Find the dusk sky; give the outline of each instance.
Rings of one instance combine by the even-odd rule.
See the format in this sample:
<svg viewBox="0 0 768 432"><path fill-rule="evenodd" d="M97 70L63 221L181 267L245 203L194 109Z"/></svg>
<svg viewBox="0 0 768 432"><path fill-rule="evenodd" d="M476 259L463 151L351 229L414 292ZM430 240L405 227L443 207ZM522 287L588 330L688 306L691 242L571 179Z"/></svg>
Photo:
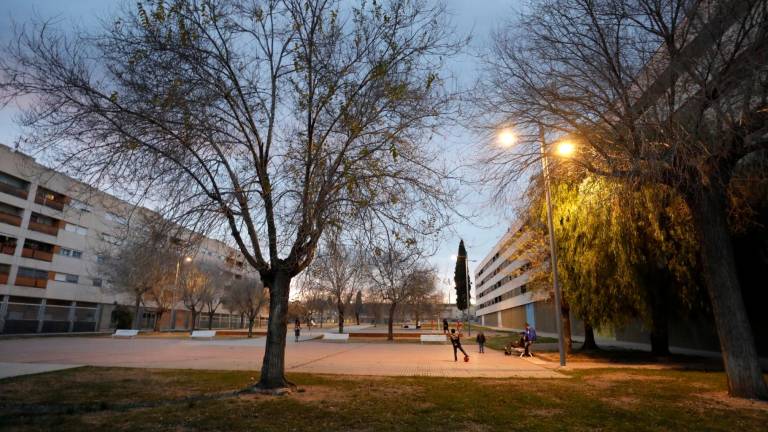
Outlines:
<svg viewBox="0 0 768 432"><path fill-rule="evenodd" d="M469 189L468 185L465 192L474 197L472 202L465 203L467 210L482 216L470 222L460 222L445 237L438 252L432 259L433 264L439 269L442 289L447 293L449 284L445 279L452 279L454 263L451 256L457 252L459 237L464 239L470 259L479 261L486 255L510 223L511 212L485 206L490 191ZM450 73L456 77L460 85L470 85L478 76L477 65L479 60L471 54L481 53L488 44L490 31L512 17L525 2L518 0L448 0L447 4L458 32L472 35L472 40L465 54L452 60L449 65ZM3 0L0 4L0 41L4 46L12 35L11 23L22 24L34 18L55 18L63 29L75 25L87 28L97 24L99 18L106 18L122 1L96 0ZM453 154L473 152L477 151L477 138L472 132L459 127L443 131L446 148L457 150ZM13 121L18 108L12 105L0 110L0 143L12 146L22 131ZM470 271L474 273L475 263L470 263ZM451 302L456 297L451 293Z"/></svg>

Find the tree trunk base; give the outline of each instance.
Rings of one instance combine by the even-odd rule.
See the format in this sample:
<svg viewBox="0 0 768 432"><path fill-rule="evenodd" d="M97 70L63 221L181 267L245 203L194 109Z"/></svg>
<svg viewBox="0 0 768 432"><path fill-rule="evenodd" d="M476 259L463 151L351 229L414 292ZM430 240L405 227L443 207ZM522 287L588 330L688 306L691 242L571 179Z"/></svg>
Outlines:
<svg viewBox="0 0 768 432"><path fill-rule="evenodd" d="M290 395L296 393L301 393L305 391L303 388L300 388L294 384L286 381L286 386L282 387L270 388L263 387L258 383L243 390L242 393L257 394L269 396L285 396Z"/></svg>

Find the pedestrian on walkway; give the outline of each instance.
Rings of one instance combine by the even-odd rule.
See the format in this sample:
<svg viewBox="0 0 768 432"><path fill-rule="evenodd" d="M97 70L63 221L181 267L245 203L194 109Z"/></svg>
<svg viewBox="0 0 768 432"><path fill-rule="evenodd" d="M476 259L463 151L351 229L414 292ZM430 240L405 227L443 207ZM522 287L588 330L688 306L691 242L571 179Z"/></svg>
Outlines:
<svg viewBox="0 0 768 432"><path fill-rule="evenodd" d="M301 327L300 320L297 318L295 321L295 327L294 331L295 335L295 342L297 342L298 343L300 339Z"/></svg>
<svg viewBox="0 0 768 432"><path fill-rule="evenodd" d="M449 324L447 319L445 318L444 318L442 323L443 325L443 333L447 335L449 331Z"/></svg>
<svg viewBox="0 0 768 432"><path fill-rule="evenodd" d="M481 331L477 334L476 338L479 348L479 353L484 353L484 345L486 341L486 337L482 331Z"/></svg>
<svg viewBox="0 0 768 432"><path fill-rule="evenodd" d="M454 356L454 360L457 361L457 351L460 350L464 355L466 360L468 360L469 356L464 350L461 344L460 338L461 334L456 332L456 329L451 329L450 338L451 343L453 348Z"/></svg>

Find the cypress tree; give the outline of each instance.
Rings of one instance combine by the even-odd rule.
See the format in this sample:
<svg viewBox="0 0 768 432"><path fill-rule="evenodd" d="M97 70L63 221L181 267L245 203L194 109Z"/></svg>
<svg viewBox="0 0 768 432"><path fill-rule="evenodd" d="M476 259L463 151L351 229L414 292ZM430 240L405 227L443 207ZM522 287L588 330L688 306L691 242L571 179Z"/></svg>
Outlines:
<svg viewBox="0 0 768 432"><path fill-rule="evenodd" d="M467 266L466 259L467 261L467 253L462 239L459 246L456 262L456 265L454 275L454 279L456 291L456 302L458 310L466 310L468 306L468 295L469 291L468 280L466 272Z"/></svg>

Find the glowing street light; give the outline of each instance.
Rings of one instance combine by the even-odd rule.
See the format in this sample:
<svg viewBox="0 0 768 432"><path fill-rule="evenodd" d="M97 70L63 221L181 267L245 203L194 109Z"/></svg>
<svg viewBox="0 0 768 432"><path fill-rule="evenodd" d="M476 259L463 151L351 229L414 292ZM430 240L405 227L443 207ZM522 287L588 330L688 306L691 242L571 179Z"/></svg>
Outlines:
<svg viewBox="0 0 768 432"><path fill-rule="evenodd" d="M498 141L501 146L507 148L512 146L516 143L517 139L516 135L514 133L511 129L503 129L498 135Z"/></svg>
<svg viewBox="0 0 768 432"><path fill-rule="evenodd" d="M569 141L562 141L556 144L555 153L559 156L564 157L568 157L572 156L576 149L575 145Z"/></svg>

